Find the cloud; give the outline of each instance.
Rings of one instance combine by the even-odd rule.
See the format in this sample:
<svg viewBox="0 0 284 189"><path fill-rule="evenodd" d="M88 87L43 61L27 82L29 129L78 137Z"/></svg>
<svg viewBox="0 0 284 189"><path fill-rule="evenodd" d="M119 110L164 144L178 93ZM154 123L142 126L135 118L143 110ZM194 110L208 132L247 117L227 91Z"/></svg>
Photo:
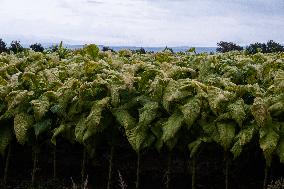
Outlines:
<svg viewBox="0 0 284 189"><path fill-rule="evenodd" d="M101 1L89 0L85 1L90 4L102 4L104 2Z"/></svg>
<svg viewBox="0 0 284 189"><path fill-rule="evenodd" d="M108 0L63 0L59 1L53 0L38 1L34 0L2 0L0 3L0 25L1 27L0 36L18 37L29 40L36 40L50 42L49 40L59 40L63 39L70 43L93 43L113 45L164 46L188 45L201 46L215 46L217 42L223 40L236 42L242 44L246 44L257 41L261 42L273 39L284 44L284 38L283 34L284 28L284 2L281 0L273 0L269 1L259 0L220 0L216 1L206 0L201 1L185 0L178 0L174 1L166 0L126 0L122 1Z"/></svg>

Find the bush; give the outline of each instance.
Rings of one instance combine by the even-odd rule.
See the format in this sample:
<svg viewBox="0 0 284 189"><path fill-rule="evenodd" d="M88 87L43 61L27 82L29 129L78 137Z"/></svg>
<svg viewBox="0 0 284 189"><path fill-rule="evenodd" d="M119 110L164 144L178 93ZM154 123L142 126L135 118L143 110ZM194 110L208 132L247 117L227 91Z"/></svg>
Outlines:
<svg viewBox="0 0 284 189"><path fill-rule="evenodd" d="M173 49L166 46L163 51L163 52L167 52L174 53Z"/></svg>
<svg viewBox="0 0 284 189"><path fill-rule="evenodd" d="M217 44L218 48L216 50L217 52L226 53L224 52L235 51L239 51L243 50L243 47L240 46L235 44L236 43L230 42L226 42L222 41L218 43Z"/></svg>
<svg viewBox="0 0 284 189"><path fill-rule="evenodd" d="M102 48L103 53L104 52L108 51L115 52L112 48L105 46Z"/></svg>
<svg viewBox="0 0 284 189"><path fill-rule="evenodd" d="M15 53L15 54L20 52L24 51L24 49L20 43L20 41L12 41L10 45L10 46L9 50Z"/></svg>
<svg viewBox="0 0 284 189"><path fill-rule="evenodd" d="M98 56L99 54L99 50L98 46L94 44L89 44L91 45L86 45L83 49L86 54L89 55L94 61Z"/></svg>
<svg viewBox="0 0 284 189"><path fill-rule="evenodd" d="M132 56L132 52L129 50L126 49L122 49L118 51L119 57L130 58Z"/></svg>
<svg viewBox="0 0 284 189"><path fill-rule="evenodd" d="M6 44L1 38L0 40L0 53L5 52L9 51L8 50L6 46Z"/></svg>
<svg viewBox="0 0 284 189"><path fill-rule="evenodd" d="M30 46L30 47L33 51L38 52L43 52L44 50L44 49L40 43L36 43L31 45Z"/></svg>
<svg viewBox="0 0 284 189"><path fill-rule="evenodd" d="M140 49L134 50L134 53L141 54L146 54L146 50L145 49L141 47Z"/></svg>
<svg viewBox="0 0 284 189"><path fill-rule="evenodd" d="M258 43L251 44L247 47L246 48L246 52L249 54L254 54L260 52L264 53L268 50L266 50L266 45L264 43L260 43L256 42Z"/></svg>
<svg viewBox="0 0 284 189"><path fill-rule="evenodd" d="M284 52L284 46L283 46L278 43L273 41L273 40L269 40L271 41L268 41L266 45L266 49L267 53L282 52Z"/></svg>
<svg viewBox="0 0 284 189"><path fill-rule="evenodd" d="M264 43L257 43L259 42L252 44L251 44L247 47L246 48L246 52L249 54L254 54L260 52L265 53L269 53L284 52L284 47L278 43L273 41L274 40L269 40L266 44Z"/></svg>

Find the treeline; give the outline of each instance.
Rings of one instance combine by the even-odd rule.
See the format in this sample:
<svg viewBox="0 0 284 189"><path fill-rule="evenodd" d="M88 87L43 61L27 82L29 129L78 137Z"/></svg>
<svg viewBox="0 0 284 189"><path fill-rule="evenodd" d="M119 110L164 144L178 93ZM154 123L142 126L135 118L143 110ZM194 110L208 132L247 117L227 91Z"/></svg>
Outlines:
<svg viewBox="0 0 284 189"><path fill-rule="evenodd" d="M217 45L216 52L223 53L233 51L245 51L246 54L255 54L259 52L264 53L269 53L284 52L284 46L272 40L270 40L266 43L261 43L257 42L249 45L245 47L243 47L232 42L228 42L222 41L218 42ZM23 52L23 51L28 48L24 48L20 43L21 42L16 40L11 42L9 48L7 45L0 37L0 53L4 52L8 53L11 51L16 54L16 53ZM29 48L36 52L44 52L44 50L48 50L48 51L55 52L59 50L57 49L63 48L62 43L61 41L60 45L54 45L51 47L47 49L44 48L40 43L36 43L29 46ZM133 53L142 54L150 53L154 53L152 52L147 52L142 46L141 48L134 50L129 50ZM114 52L116 51L107 46L103 46L101 50L104 52L109 51ZM168 51L172 53L174 53L173 49L166 46L163 51ZM194 50L195 52L195 48L193 48Z"/></svg>
<svg viewBox="0 0 284 189"><path fill-rule="evenodd" d="M279 43L272 41L274 40L270 40L266 43L260 43L258 42L251 44L248 46L244 48L232 42L228 42L222 41L218 43L217 44L218 47L217 47L216 51L219 52L223 53L231 51L240 51L244 50L246 54L255 54L259 52L264 53L269 53L284 52L284 46L283 46Z"/></svg>
<svg viewBox="0 0 284 189"><path fill-rule="evenodd" d="M13 51L11 52L18 53L23 51L26 49L21 45L20 41L13 41L11 42L9 48L7 45L1 38L0 40L0 53L4 52L8 52ZM35 44L30 45L30 49L34 50L36 52L42 52L44 51L44 47L39 43L35 43Z"/></svg>

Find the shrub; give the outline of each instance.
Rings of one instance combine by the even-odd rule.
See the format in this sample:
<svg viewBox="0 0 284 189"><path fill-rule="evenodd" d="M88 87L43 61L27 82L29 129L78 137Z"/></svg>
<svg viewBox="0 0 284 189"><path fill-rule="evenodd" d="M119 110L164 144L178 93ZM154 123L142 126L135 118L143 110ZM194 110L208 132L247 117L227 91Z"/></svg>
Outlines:
<svg viewBox="0 0 284 189"><path fill-rule="evenodd" d="M95 44L91 44L84 47L84 52L88 55L94 60L98 57L99 53L99 49Z"/></svg>
<svg viewBox="0 0 284 189"><path fill-rule="evenodd" d="M230 42L226 42L222 41L218 43L217 44L218 48L216 50L217 52L226 53L224 52L235 51L239 51L243 50L243 47L240 46L235 44L236 43Z"/></svg>
<svg viewBox="0 0 284 189"><path fill-rule="evenodd" d="M20 52L24 51L24 49L20 43L20 41L12 41L10 45L10 46L9 50L15 53L15 54Z"/></svg>
<svg viewBox="0 0 284 189"><path fill-rule="evenodd" d="M166 46L163 51L163 52L167 52L174 53L173 49Z"/></svg>
<svg viewBox="0 0 284 189"><path fill-rule="evenodd" d="M6 46L6 44L1 38L0 40L0 53L5 52L9 51L8 50Z"/></svg>
<svg viewBox="0 0 284 189"><path fill-rule="evenodd" d="M279 43L275 42L272 40L271 40L267 42L266 47L266 52L269 53L280 52L284 52L284 46L280 45Z"/></svg>
<svg viewBox="0 0 284 189"><path fill-rule="evenodd" d="M252 44L251 44L247 47L246 48L246 52L249 54L254 54L260 52L265 53L269 53L284 52L284 47L278 43L273 41L274 40L269 40L266 44L264 43L257 43L259 42Z"/></svg>
<svg viewBox="0 0 284 189"><path fill-rule="evenodd" d="M30 47L33 51L38 52L43 52L44 50L44 49L40 43L36 43L31 45L30 46Z"/></svg>
<svg viewBox="0 0 284 189"><path fill-rule="evenodd" d="M103 53L104 52L108 51L115 52L113 49L107 46L104 46L102 49Z"/></svg>
<svg viewBox="0 0 284 189"><path fill-rule="evenodd" d="M133 53L144 54L146 54L146 50L145 49L141 47L141 48L133 51Z"/></svg>

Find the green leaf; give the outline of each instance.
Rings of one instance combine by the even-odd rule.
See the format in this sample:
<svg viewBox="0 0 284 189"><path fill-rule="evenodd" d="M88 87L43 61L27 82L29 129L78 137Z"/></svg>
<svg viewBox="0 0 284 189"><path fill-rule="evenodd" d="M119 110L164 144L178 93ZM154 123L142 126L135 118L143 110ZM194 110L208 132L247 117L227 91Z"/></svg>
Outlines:
<svg viewBox="0 0 284 189"><path fill-rule="evenodd" d="M248 125L247 128L241 130L235 138L235 142L236 141L230 151L233 153L235 159L236 158L242 153L243 147L251 141L255 133L255 130L254 125Z"/></svg>
<svg viewBox="0 0 284 189"><path fill-rule="evenodd" d="M218 140L216 142L222 146L225 151L228 151L231 147L233 140L235 136L235 125L231 123L218 123L216 124L218 135Z"/></svg>
<svg viewBox="0 0 284 189"><path fill-rule="evenodd" d="M162 129L163 131L162 140L163 140L165 144L166 142L168 146L174 146L174 145L170 143L175 143L177 139L177 134L180 130L183 124L184 120L183 114L182 114L179 112L174 112L163 125Z"/></svg>
<svg viewBox="0 0 284 189"><path fill-rule="evenodd" d="M83 141L87 140L88 138L97 133L100 132L105 129L106 126L101 124L101 120L103 116L102 113L107 107L109 105L110 99L111 98L107 97L100 100L96 101L92 107L90 114L88 116L85 121L85 125L86 129L83 137Z"/></svg>
<svg viewBox="0 0 284 189"><path fill-rule="evenodd" d="M271 164L273 154L275 151L276 150L279 139L280 138L278 133L270 126L271 127L265 128L261 128L260 131L260 141L259 139L260 146L262 150L266 160L267 165L270 166Z"/></svg>
<svg viewBox="0 0 284 189"><path fill-rule="evenodd" d="M8 127L10 126L0 126L0 155L2 155L2 158L5 154L5 151L7 147L10 143L12 139L13 135L12 137L12 132L10 128Z"/></svg>
<svg viewBox="0 0 284 189"><path fill-rule="evenodd" d="M162 102L164 108L169 112L171 109L171 104L174 103L178 102L189 96L191 96L194 94L194 90L193 87L190 86L191 85L188 80L181 80L177 81L171 80L165 90ZM189 90L188 86L189 87L191 88Z"/></svg>
<svg viewBox="0 0 284 189"><path fill-rule="evenodd" d="M32 91L22 90L18 90L20 91L13 91L10 93L9 94L6 98L6 99L8 103L8 110L13 109L17 106L22 103L28 102L29 98L34 95L34 92Z"/></svg>
<svg viewBox="0 0 284 189"><path fill-rule="evenodd" d="M208 95L208 101L211 109L214 114L217 115L222 113L226 110L227 102L228 102L234 98L233 94L227 91L224 91L216 87L208 87L207 91Z"/></svg>
<svg viewBox="0 0 284 189"><path fill-rule="evenodd" d="M240 127L242 126L244 119L245 121L246 115L244 101L241 99L240 99L235 102L229 105L228 108L230 112L232 119L233 119L237 122Z"/></svg>
<svg viewBox="0 0 284 189"><path fill-rule="evenodd" d="M51 141L55 146L56 144L56 138L61 135L63 137L70 141L69 142L73 143L75 140L75 133L74 129L75 125L74 123L63 123L58 127L53 130L53 135L51 139Z"/></svg>
<svg viewBox="0 0 284 189"><path fill-rule="evenodd" d="M45 114L47 112L48 112L50 104L48 98L46 97L42 97L41 99L33 100L30 102L34 111L34 116L36 120L41 120Z"/></svg>
<svg viewBox="0 0 284 189"><path fill-rule="evenodd" d="M184 116L185 122L187 125L189 129L194 123L197 119L200 113L201 109L202 102L201 101L199 98L194 97L187 100L187 101L184 105L180 107L180 109Z"/></svg>
<svg viewBox="0 0 284 189"><path fill-rule="evenodd" d="M251 108L251 111L259 127L264 127L267 123L268 120L270 116L268 110L268 108L265 102L262 98L258 97L256 98L255 98L254 102Z"/></svg>
<svg viewBox="0 0 284 189"><path fill-rule="evenodd" d="M149 147L154 141L155 139L156 138L152 135L147 127L143 126L139 126L129 130L126 130L126 134L127 138L133 149L137 152L139 152L141 149Z"/></svg>
<svg viewBox="0 0 284 189"><path fill-rule="evenodd" d="M158 110L159 106L157 102L148 102L146 103L145 103L143 107L140 109L139 110L139 124L142 125L148 125L156 118L158 114Z"/></svg>
<svg viewBox="0 0 284 189"><path fill-rule="evenodd" d="M99 52L99 48L94 44L89 44L91 45L88 45L84 47L84 51L94 60L98 57Z"/></svg>
<svg viewBox="0 0 284 189"><path fill-rule="evenodd" d="M33 126L33 117L30 115L26 113L18 113L20 114L16 114L14 120L14 131L18 142L23 145L29 140L28 134L29 128L30 130Z"/></svg>
<svg viewBox="0 0 284 189"><path fill-rule="evenodd" d="M190 158L192 158L197 155L202 144L202 143L206 143L211 142L211 139L206 137L201 137L194 141L189 144L188 143L188 148L190 151Z"/></svg>
<svg viewBox="0 0 284 189"><path fill-rule="evenodd" d="M136 124L136 122L135 118L133 118L127 110L123 109L122 109L116 108L118 109L113 109L113 111L112 111L114 116L115 116L117 121L118 121L120 125L124 127L125 130L128 130L134 128Z"/></svg>
<svg viewBox="0 0 284 189"><path fill-rule="evenodd" d="M280 137L279 143L277 149L277 154L279 157L281 163L284 163L284 137L282 137L281 139Z"/></svg>
<svg viewBox="0 0 284 189"><path fill-rule="evenodd" d="M152 132L155 137L156 141L155 139L155 147L159 152L163 146L163 139L162 141L163 129L162 131L163 123L167 120L163 118L162 118L160 119L152 125L150 129L151 129Z"/></svg>
<svg viewBox="0 0 284 189"><path fill-rule="evenodd" d="M44 119L46 120L42 120L34 124L34 129L36 137L37 137L43 133L48 131L51 127L52 121L51 119Z"/></svg>

